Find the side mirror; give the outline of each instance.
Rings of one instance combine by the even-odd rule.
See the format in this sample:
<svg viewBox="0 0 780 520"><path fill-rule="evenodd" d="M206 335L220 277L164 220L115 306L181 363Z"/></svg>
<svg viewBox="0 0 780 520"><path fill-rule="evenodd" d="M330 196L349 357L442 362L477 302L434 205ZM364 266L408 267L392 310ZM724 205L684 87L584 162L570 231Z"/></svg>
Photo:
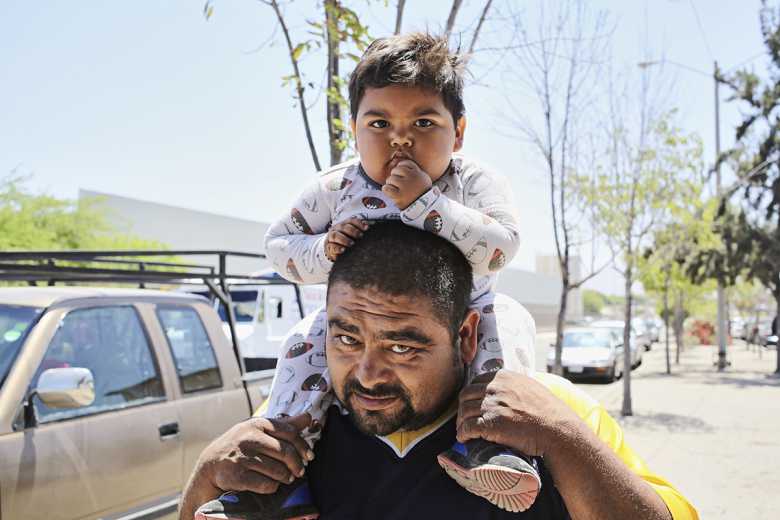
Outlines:
<svg viewBox="0 0 780 520"><path fill-rule="evenodd" d="M61 409L68 409L84 407L92 404L95 400L94 377L90 370L86 368L70 367L66 368L54 368L46 370L40 375L37 387L34 391L45 405L50 408Z"/></svg>

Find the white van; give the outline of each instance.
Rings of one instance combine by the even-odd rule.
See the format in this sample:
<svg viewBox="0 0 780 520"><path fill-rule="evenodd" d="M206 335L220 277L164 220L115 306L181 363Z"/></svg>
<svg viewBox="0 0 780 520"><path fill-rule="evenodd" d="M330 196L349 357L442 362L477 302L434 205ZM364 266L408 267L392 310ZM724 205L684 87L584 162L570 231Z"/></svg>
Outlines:
<svg viewBox="0 0 780 520"><path fill-rule="evenodd" d="M239 346L247 372L271 369L275 368L282 340L291 328L305 316L325 305L326 289L325 284L300 286L287 281L274 271L269 270L251 275L259 281L255 285L242 280L240 284L235 284L228 280L228 286L233 305ZM223 329L226 335L230 334L227 315L224 307L218 301L214 301L214 306L223 322ZM189 292L194 292L208 298L208 289L204 288L185 288Z"/></svg>

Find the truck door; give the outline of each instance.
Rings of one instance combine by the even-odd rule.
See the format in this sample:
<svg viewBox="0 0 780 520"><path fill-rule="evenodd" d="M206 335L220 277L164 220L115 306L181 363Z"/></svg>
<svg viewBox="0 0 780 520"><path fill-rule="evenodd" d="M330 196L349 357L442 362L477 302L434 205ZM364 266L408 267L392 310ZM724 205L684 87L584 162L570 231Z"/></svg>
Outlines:
<svg viewBox="0 0 780 520"><path fill-rule="evenodd" d="M295 324L302 319L294 285L284 285L270 285L265 288L265 303L266 307L265 318L268 342L274 345L276 353L283 338Z"/></svg>
<svg viewBox="0 0 780 520"><path fill-rule="evenodd" d="M19 473L15 493L3 497L3 501L10 501L10 518L56 520L61 519L109 517L145 508L152 516L163 511L175 511L175 496L183 485L181 444L178 434L178 421L175 404L168 401L156 357L137 311L131 304L73 309L64 316L32 381L33 388L43 370L61 367L80 367L89 369L94 376L95 400L91 405L72 409L49 409L37 397L33 400L38 426L17 433Z"/></svg>

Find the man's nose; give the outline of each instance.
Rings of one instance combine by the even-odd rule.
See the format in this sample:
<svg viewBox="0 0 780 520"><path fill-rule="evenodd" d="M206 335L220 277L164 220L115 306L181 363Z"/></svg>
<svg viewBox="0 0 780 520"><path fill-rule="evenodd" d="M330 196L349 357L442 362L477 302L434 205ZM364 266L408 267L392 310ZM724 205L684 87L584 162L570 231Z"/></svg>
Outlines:
<svg viewBox="0 0 780 520"><path fill-rule="evenodd" d="M380 353L370 348L365 348L363 353L355 369L354 375L362 386L366 388L370 388L378 384L384 383L388 382L388 368Z"/></svg>

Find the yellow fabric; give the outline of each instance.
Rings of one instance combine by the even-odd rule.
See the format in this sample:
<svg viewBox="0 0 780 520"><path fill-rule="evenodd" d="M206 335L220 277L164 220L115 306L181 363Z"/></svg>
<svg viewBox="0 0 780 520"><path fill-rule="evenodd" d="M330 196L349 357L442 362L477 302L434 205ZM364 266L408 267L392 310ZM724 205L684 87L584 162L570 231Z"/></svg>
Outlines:
<svg viewBox="0 0 780 520"><path fill-rule="evenodd" d="M696 510L688 500L667 481L649 470L644 462L631 448L625 441L622 430L619 425L606 411L600 404L568 381L552 374L542 373L537 373L535 377L555 395L562 400L582 418L591 428L619 457L630 469L654 488L664 501L675 520L698 520L699 516Z"/></svg>
<svg viewBox="0 0 780 520"><path fill-rule="evenodd" d="M457 411L457 402L453 402L451 406L436 420L429 424L417 430L404 431L404 429L380 438L392 446L400 457L404 457L407 452L415 445L430 433L436 430L443 424L449 420Z"/></svg>

